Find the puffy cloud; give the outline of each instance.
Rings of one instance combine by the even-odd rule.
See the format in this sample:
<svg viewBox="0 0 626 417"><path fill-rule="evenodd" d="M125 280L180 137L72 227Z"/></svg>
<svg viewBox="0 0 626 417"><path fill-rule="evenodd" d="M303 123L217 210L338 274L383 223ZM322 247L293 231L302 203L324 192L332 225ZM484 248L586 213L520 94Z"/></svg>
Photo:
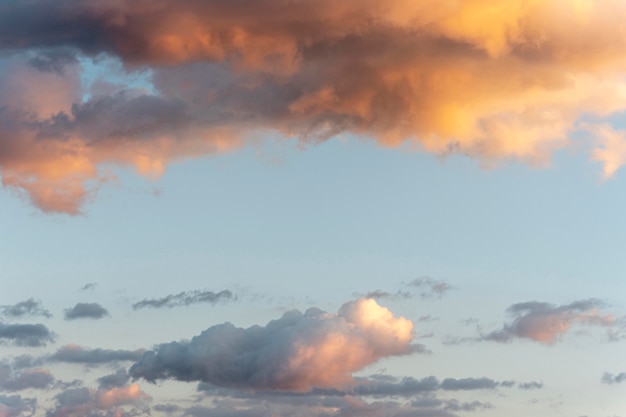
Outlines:
<svg viewBox="0 0 626 417"><path fill-rule="evenodd" d="M5 340L12 342L19 346L37 347L44 346L54 341L54 335L44 324L8 324L0 323L0 341Z"/></svg>
<svg viewBox="0 0 626 417"><path fill-rule="evenodd" d="M524 390L532 390L539 389L543 388L543 384L542 382L530 381L532 382L527 382L518 384L518 388Z"/></svg>
<svg viewBox="0 0 626 417"><path fill-rule="evenodd" d="M98 303L78 303L73 307L65 310L65 320L86 319L100 319L106 317L110 315L108 311Z"/></svg>
<svg viewBox="0 0 626 417"><path fill-rule="evenodd" d="M126 370L122 369L118 369L115 373L107 375L101 377L97 380L100 385L100 388L110 389L112 388L125 386L128 382L130 378Z"/></svg>
<svg viewBox="0 0 626 417"><path fill-rule="evenodd" d="M560 0L547 2L518 0L434 2L426 0L345 0L340 6L330 0L242 0L237 2L182 0L92 2L87 0L36 0L27 2L4 2L0 10L0 48L6 49L0 68L0 171L4 185L22 193L44 211L76 214L93 197L101 184L114 176L108 169L111 165L134 166L142 175L159 176L170 162L236 148L249 136L270 131L309 142L323 140L345 132L370 137L386 147L410 142L425 150L440 154L459 152L489 162L509 157L544 164L553 152L566 146L581 120L599 120L625 111L626 34L620 28L626 16L626 4L621 0ZM128 71L148 69L154 91L138 91L129 85L83 100L88 94L80 83L81 60L101 54L119 59ZM610 139L592 157L604 164L605 175L610 176L625 161L619 141Z"/></svg>
<svg viewBox="0 0 626 417"><path fill-rule="evenodd" d="M207 291L193 290L195 291L183 292L155 299L145 299L133 304L133 309L137 310L143 308L169 308L185 306L201 303L215 304L221 301L227 301L235 299L237 298L230 290L223 290L217 293L211 291Z"/></svg>
<svg viewBox="0 0 626 417"><path fill-rule="evenodd" d="M186 342L172 342L157 346L155 350L146 352L140 361L132 366L129 373L135 378L142 378L151 381L170 378L185 381L205 381L217 386L263 390L308 391L314 388L340 388L349 385L353 380L351 374L384 357L410 354L418 348L411 343L414 337L412 322L402 317L396 317L386 308L379 305L372 299L360 299L343 305L337 314L331 314L312 308L305 312L291 311L264 326L255 326L245 329L236 327L229 323L213 326Z"/></svg>
<svg viewBox="0 0 626 417"><path fill-rule="evenodd" d="M601 301L594 299L574 301L568 305L557 306L547 303L534 301L515 304L508 308L508 313L513 317L513 321L504 325L502 329L483 335L481 339L501 342L508 342L515 338L526 338L549 345L556 342L576 324L580 325L609 327L617 323L613 316L600 314L600 308L605 306Z"/></svg>
<svg viewBox="0 0 626 417"><path fill-rule="evenodd" d="M44 308L41 302L32 298L22 301L12 305L0 306L0 310L6 317L13 318L20 318L26 316L42 316L48 318L52 316L48 310Z"/></svg>
<svg viewBox="0 0 626 417"><path fill-rule="evenodd" d="M77 345L66 345L57 350L54 354L50 356L50 359L61 362L75 363L79 363L91 365L95 365L121 361L138 361L142 356L145 350L137 350L133 351L125 350L111 350L98 348L94 349L85 348Z"/></svg>

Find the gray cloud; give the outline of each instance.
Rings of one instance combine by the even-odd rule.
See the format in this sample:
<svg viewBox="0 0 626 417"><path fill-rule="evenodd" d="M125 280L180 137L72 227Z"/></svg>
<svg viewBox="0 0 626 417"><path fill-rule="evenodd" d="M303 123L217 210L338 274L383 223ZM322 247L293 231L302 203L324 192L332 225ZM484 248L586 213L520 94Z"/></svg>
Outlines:
<svg viewBox="0 0 626 417"><path fill-rule="evenodd" d="M484 378L461 378L463 379L448 378L444 379L441 384L441 389L450 391L469 390L496 389L499 385L498 382L488 378L482 377Z"/></svg>
<svg viewBox="0 0 626 417"><path fill-rule="evenodd" d="M4 417L20 417L26 415L33 415L36 408L36 399L24 398L19 395L9 395L11 396L0 395L0 414Z"/></svg>
<svg viewBox="0 0 626 417"><path fill-rule="evenodd" d="M129 381L130 377L125 369L118 369L115 373L103 376L97 379L100 388L109 389L115 387L121 387L126 385Z"/></svg>
<svg viewBox="0 0 626 417"><path fill-rule="evenodd" d="M223 290L219 292L193 290L195 291L182 292L155 299L145 299L133 304L133 309L137 310L143 308L169 308L187 306L194 304L204 303L213 304L224 301L230 301L236 299L236 297L230 290Z"/></svg>
<svg viewBox="0 0 626 417"><path fill-rule="evenodd" d="M37 347L44 346L54 341L54 335L44 324L6 324L0 323L0 341L3 340L9 341L19 346Z"/></svg>
<svg viewBox="0 0 626 417"><path fill-rule="evenodd" d="M25 370L16 374L13 371L8 365L0 365L0 389L7 391L18 391L28 389L44 389L50 387L54 382L54 378L47 369L31 369Z"/></svg>
<svg viewBox="0 0 626 417"><path fill-rule="evenodd" d="M88 283L84 285L79 289L82 291L90 291L94 290L97 286L98 284L94 282L90 283Z"/></svg>
<svg viewBox="0 0 626 417"><path fill-rule="evenodd" d="M612 315L602 315L599 310L606 305L601 301L596 299L588 299L573 302L566 305L557 306L548 303L533 301L514 304L508 308L507 313L514 318L510 323L504 323L503 328L481 336L482 340L501 342L509 342L516 338L524 338L547 344L552 344L556 342L576 324L590 326L600 326L609 328L617 323Z"/></svg>
<svg viewBox="0 0 626 417"><path fill-rule="evenodd" d="M15 319L27 316L40 316L48 318L52 317L51 313L46 309L42 305L41 301L37 301L32 298L13 305L0 306L0 310L6 317Z"/></svg>
<svg viewBox="0 0 626 417"><path fill-rule="evenodd" d="M414 336L412 323L407 319L394 317L391 312L370 299L361 299L343 305L337 314L329 314L313 307L304 313L297 311L286 312L280 319L269 322L266 327L256 326L245 329L236 327L229 323L213 326L186 342L173 342L160 345L153 350L145 353L141 360L132 366L129 372L133 378L143 378L151 382L169 378L185 381L204 381L218 386L266 390L309 391L314 388L338 388L350 382L352 373L386 356L405 355L417 351L420 347L411 343Z"/></svg>
<svg viewBox="0 0 626 417"><path fill-rule="evenodd" d="M530 381L531 382L527 382L518 384L518 388L524 390L534 390L543 388L543 384L542 382Z"/></svg>
<svg viewBox="0 0 626 417"><path fill-rule="evenodd" d="M602 383L607 384L618 384L624 382L626 382L626 372L622 372L618 374L604 373L602 377Z"/></svg>
<svg viewBox="0 0 626 417"><path fill-rule="evenodd" d="M109 313L104 307L97 303L78 303L73 307L65 310L65 320L86 319L100 319L111 315Z"/></svg>
<svg viewBox="0 0 626 417"><path fill-rule="evenodd" d="M128 414L122 409L118 409L119 406L129 405L130 406L139 406L151 400L149 396L140 390L137 385L129 385L131 386L112 387L108 389L100 388L96 390L91 390L85 387L67 389L55 396L57 407L47 411L47 417L75 417L79 416L92 417L101 417L117 415L127 416ZM138 409L132 409L130 416L137 413Z"/></svg>
<svg viewBox="0 0 626 417"><path fill-rule="evenodd" d="M68 345L60 348L57 352L50 356L50 359L61 362L78 363L92 365L104 364L113 362L130 361L138 361L142 356L145 350L137 350L133 351L125 350L89 349L74 345Z"/></svg>
<svg viewBox="0 0 626 417"><path fill-rule="evenodd" d="M447 294L450 290L455 289L450 284L444 281L440 280L436 280L432 278L428 277L421 277L415 279L408 283L409 286L417 288L422 290L419 295L423 298L441 298Z"/></svg>

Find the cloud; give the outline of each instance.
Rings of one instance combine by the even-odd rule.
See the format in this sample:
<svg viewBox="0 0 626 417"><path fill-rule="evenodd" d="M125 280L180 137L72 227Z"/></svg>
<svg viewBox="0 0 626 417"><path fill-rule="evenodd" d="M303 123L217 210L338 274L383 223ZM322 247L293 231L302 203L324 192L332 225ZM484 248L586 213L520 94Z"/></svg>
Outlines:
<svg viewBox="0 0 626 417"><path fill-rule="evenodd" d="M441 384L441 388L444 390L454 391L463 390L491 389L498 387L499 383L491 379L482 377L484 378L461 378L463 379L448 378L444 379Z"/></svg>
<svg viewBox="0 0 626 417"><path fill-rule="evenodd" d="M97 286L98 284L94 282L90 283L88 283L81 287L80 290L83 291L90 291L94 290Z"/></svg>
<svg viewBox="0 0 626 417"><path fill-rule="evenodd" d="M346 133L368 137L386 147L408 143L435 154L461 153L488 163L509 158L545 165L553 152L568 146L582 119L603 122L626 109L625 57L626 37L619 26L626 16L626 6L622 0L591 1L527 2L523 0L435 2L424 0L347 0L339 7L329 0L280 1L276 0L243 0L232 4L217 0L153 0L148 8L141 0L108 2L38 0L3 4L0 19L0 48L4 49L0 78L0 170L4 186L16 190L45 212L80 213L83 205L93 199L101 184L113 178L110 166L134 166L142 175L159 176L170 162L238 148L249 138L271 132L309 144ZM119 60L127 71L148 71L152 88L140 92L130 84L92 97L79 79L83 61L102 55ZM605 143L591 157L604 165L604 175L612 175L626 160L618 143Z"/></svg>
<svg viewBox="0 0 626 417"><path fill-rule="evenodd" d="M48 370L39 368L25 370L17 374L13 374L11 368L6 365L0 365L0 389L7 391L18 391L28 389L44 389L50 387L54 381L54 378Z"/></svg>
<svg viewBox="0 0 626 417"><path fill-rule="evenodd" d="M543 388L543 384L542 382L530 381L532 382L527 382L518 384L518 388L524 390L532 390L539 389Z"/></svg>
<svg viewBox="0 0 626 417"><path fill-rule="evenodd" d="M101 377L97 380L100 385L100 388L110 389L112 388L125 386L128 382L130 378L126 370L122 369L118 369L115 373L107 375Z"/></svg>
<svg viewBox="0 0 626 417"><path fill-rule="evenodd" d="M125 350L90 349L75 345L67 345L62 347L49 358L60 362L77 363L95 365L121 361L138 361L142 356L145 350L137 350L133 351Z"/></svg>
<svg viewBox="0 0 626 417"><path fill-rule="evenodd" d="M228 301L236 299L236 297L230 290L223 290L217 293L211 291L207 291L193 290L195 291L184 292L155 299L145 299L133 304L133 309L137 310L143 308L169 308L185 306L202 303L215 304L221 301Z"/></svg>
<svg viewBox="0 0 626 417"><path fill-rule="evenodd" d="M423 298L441 298L454 288L449 284L444 281L440 280L436 280L429 277L421 277L415 279L407 284L410 286L423 290L419 295Z"/></svg>
<svg viewBox="0 0 626 417"><path fill-rule="evenodd" d="M27 316L42 316L48 318L52 317L51 313L46 309L45 309L40 301L37 301L32 298L13 305L0 306L0 310L6 317L15 319L16 318L21 318Z"/></svg>
<svg viewBox="0 0 626 417"><path fill-rule="evenodd" d="M100 319L111 315L109 313L104 307L97 303L78 303L73 307L65 310L65 320L86 319Z"/></svg>
<svg viewBox="0 0 626 417"><path fill-rule="evenodd" d="M146 352L140 361L133 365L128 373L134 378L143 378L151 382L168 378L186 381L204 381L217 386L263 390L279 390L302 392L317 388L341 388L352 382L351 374L384 357L410 354L419 347L412 344L414 335L412 322L402 317L396 317L387 309L379 305L373 299L361 299L343 305L337 314L329 314L313 307L304 313L297 311L287 312L279 319L270 322L265 327L255 326L245 329L236 327L229 323L213 326L186 342L172 342L157 346L155 350Z"/></svg>
<svg viewBox="0 0 626 417"><path fill-rule="evenodd" d="M36 399L24 398L19 395L9 395L11 396L0 395L0 417L16 417L24 415L33 415L36 405Z"/></svg>
<svg viewBox="0 0 626 417"><path fill-rule="evenodd" d="M57 407L47 413L47 417L94 416L92 417L108 415L119 416L125 415L124 410L118 407L127 405L134 406L140 406L151 400L151 397L144 393L137 384L132 384L124 387L115 387L108 389L91 390L85 387L68 389L62 392L56 396ZM102 414L100 411L108 411L113 413Z"/></svg>
<svg viewBox="0 0 626 417"><path fill-rule="evenodd" d="M601 315L600 308L605 306L601 301L594 299L588 299L573 302L567 305L557 306L548 303L533 301L515 304L509 307L507 311L513 318L512 322L504 324L503 328L482 336L482 339L499 342L508 342L516 338L524 338L550 345L556 342L576 324L580 325L609 327L617 323L612 315Z"/></svg>
<svg viewBox="0 0 626 417"><path fill-rule="evenodd" d="M44 324L6 324L0 323L0 341L5 340L9 341L19 346L32 347L37 347L44 346L54 341L54 335Z"/></svg>
<svg viewBox="0 0 626 417"><path fill-rule="evenodd" d="M602 379L602 383L613 385L611 384L618 384L626 381L626 372L623 372L616 375L609 373L604 373Z"/></svg>

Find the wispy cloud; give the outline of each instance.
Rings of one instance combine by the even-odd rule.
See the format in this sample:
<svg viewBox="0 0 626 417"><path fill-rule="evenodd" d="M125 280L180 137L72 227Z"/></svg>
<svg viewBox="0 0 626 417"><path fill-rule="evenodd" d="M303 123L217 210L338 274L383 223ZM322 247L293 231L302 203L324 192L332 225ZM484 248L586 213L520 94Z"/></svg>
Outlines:
<svg viewBox="0 0 626 417"><path fill-rule="evenodd" d="M372 299L360 299L343 305L337 314L331 314L312 308L305 312L291 311L264 327L258 326L242 329L227 323L211 327L187 342L173 342L157 346L155 350L146 352L140 361L132 366L129 373L135 378L143 378L149 381L171 378L186 381L204 381L218 386L248 388L264 390L308 391L314 388L340 388L353 381L351 374L384 357L410 354L420 347L412 343L414 336L412 322L402 317L396 317L387 309L380 306Z"/></svg>
<svg viewBox="0 0 626 417"><path fill-rule="evenodd" d="M127 350L93 349L86 348L76 345L66 345L57 350L50 358L55 361L86 364L91 365L103 364L121 361L138 361L142 356L145 350L137 350L133 351Z"/></svg>
<svg viewBox="0 0 626 417"><path fill-rule="evenodd" d="M441 298L454 288L448 283L442 280L438 280L428 277L421 277L415 279L408 283L409 286L416 288L421 291L419 295L423 298Z"/></svg>
<svg viewBox="0 0 626 417"><path fill-rule="evenodd" d="M602 383L613 385L611 384L618 384L624 382L626 382L626 372L622 372L618 374L613 374L608 372L603 374L602 379Z"/></svg>
<svg viewBox="0 0 626 417"><path fill-rule="evenodd" d="M103 307L97 303L77 303L74 307L66 309L64 316L66 320L87 319L99 319L110 316L109 312Z"/></svg>
<svg viewBox="0 0 626 417"><path fill-rule="evenodd" d="M508 314L513 317L512 321L504 324L502 328L489 333L482 336L482 339L499 342L508 342L516 338L524 338L550 345L556 342L576 324L586 326L597 326L609 328L617 323L614 316L607 314L602 314L600 310L606 305L598 299L589 299L572 302L566 305L557 306L549 303L534 301L515 304L507 309Z"/></svg>
<svg viewBox="0 0 626 417"><path fill-rule="evenodd" d="M32 298L12 305L0 306L0 311L8 318L12 318L12 319L25 317L32 316L40 316L48 318L52 317L52 315L48 310L44 308L41 302Z"/></svg>
<svg viewBox="0 0 626 417"><path fill-rule="evenodd" d="M170 308L188 306L194 304L206 303L209 304L215 304L219 302L235 300L236 296L229 290L223 290L219 292L193 290L195 291L182 292L160 298L152 299L145 299L135 303L131 306L136 310L144 308Z"/></svg>
<svg viewBox="0 0 626 417"><path fill-rule="evenodd" d="M70 13L65 2L39 1L6 3L0 15L0 48L4 49L0 79L0 164L3 185L25 195L46 212L80 213L82 205L94 198L99 186L113 177L102 168L113 164L133 166L143 175L159 176L171 161L239 148L254 133L269 131L311 143L345 133L367 136L388 147L415 142L423 150L439 154L457 152L486 161L514 158L537 164L547 163L552 153L567 146L580 121L590 114L600 121L625 110L623 71L626 40L620 26L626 14L626 5L620 0L587 2L583 19L579 2L446 2L391 0L344 1L340 7L329 0L282 1L274 0L245 0L235 3L212 0L154 0L147 9L142 1L130 0L103 3L84 0L72 0ZM104 55L120 60L128 71L149 69L152 86L146 91L127 85L93 94L81 84L81 59ZM589 127L599 140L593 158L603 164L605 175L612 175L624 162L624 133L618 130L610 137Z"/></svg>

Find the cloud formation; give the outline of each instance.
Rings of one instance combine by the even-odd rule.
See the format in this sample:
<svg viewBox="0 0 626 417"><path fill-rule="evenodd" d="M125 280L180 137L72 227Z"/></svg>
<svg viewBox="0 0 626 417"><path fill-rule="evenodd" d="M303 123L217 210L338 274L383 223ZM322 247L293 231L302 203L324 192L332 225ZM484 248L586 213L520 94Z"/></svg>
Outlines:
<svg viewBox="0 0 626 417"><path fill-rule="evenodd" d="M37 347L44 346L54 341L54 335L44 324L8 324L0 323L0 341L9 341L18 346Z"/></svg>
<svg viewBox="0 0 626 417"><path fill-rule="evenodd" d="M215 304L221 301L229 301L237 298L230 290L223 290L217 293L211 291L207 291L193 290L195 291L184 292L155 299L145 299L133 304L132 307L136 310L144 308L169 308L185 306L202 303Z"/></svg>
<svg viewBox="0 0 626 417"><path fill-rule="evenodd" d="M50 358L55 361L73 363L78 363L92 365L103 364L122 361L138 361L142 356L145 350L137 350L133 351L125 350L93 349L86 348L76 345L66 345L57 350Z"/></svg>
<svg viewBox="0 0 626 417"><path fill-rule="evenodd" d="M367 136L386 147L410 142L431 153L459 152L486 161L513 158L544 164L553 152L568 145L581 120L599 121L586 131L597 136L592 157L603 164L606 177L613 174L624 162L624 133L618 130L609 137L595 129L611 116L625 111L626 36L620 26L626 16L626 6L622 0L563 0L548 2L518 0L435 2L424 0L347 0L339 6L329 0L282 1L278 0L242 0L232 4L217 0L153 0L148 7L142 0L123 0L112 2L34 0L27 2L4 2L0 11L0 48L5 49L0 68L0 170L4 186L18 191L46 212L79 213L83 204L93 198L100 185L114 177L108 166L134 166L142 175L159 176L170 162L237 148L249 137L270 132L312 143L345 133ZM150 90L99 80L100 89L80 83L81 61L100 54L120 60L128 71L148 71Z"/></svg>
<svg viewBox="0 0 626 417"><path fill-rule="evenodd" d="M304 392L317 388L342 388L353 382L352 373L384 357L410 354L419 348L412 344L414 335L412 322L402 317L395 317L388 309L381 306L371 299L360 299L343 305L337 314L329 314L313 307L304 313L297 311L287 312L279 319L270 322L265 327L255 326L245 329L227 323L211 327L187 342L172 342L157 346L155 350L146 352L140 361L131 367L129 373L134 378L143 378L151 382L162 379L175 379L183 381L204 381L217 386L248 389Z"/></svg>
<svg viewBox="0 0 626 417"><path fill-rule="evenodd" d="M506 310L513 319L510 323L505 323L502 328L482 336L482 340L489 340L499 342L508 342L516 338L524 338L550 345L557 341L575 325L610 327L617 322L612 315L601 314L600 310L605 304L596 299L588 299L573 302L566 305L556 306L549 303L533 301L515 304Z"/></svg>
<svg viewBox="0 0 626 417"><path fill-rule="evenodd" d="M74 307L66 309L64 316L66 320L85 319L99 319L110 316L109 312L103 307L97 303L77 303Z"/></svg>
<svg viewBox="0 0 626 417"><path fill-rule="evenodd" d="M51 313L46 309L42 305L41 301L37 301L32 298L22 301L12 305L0 306L0 310L6 317L14 319L29 316L40 316L48 318L52 317Z"/></svg>

